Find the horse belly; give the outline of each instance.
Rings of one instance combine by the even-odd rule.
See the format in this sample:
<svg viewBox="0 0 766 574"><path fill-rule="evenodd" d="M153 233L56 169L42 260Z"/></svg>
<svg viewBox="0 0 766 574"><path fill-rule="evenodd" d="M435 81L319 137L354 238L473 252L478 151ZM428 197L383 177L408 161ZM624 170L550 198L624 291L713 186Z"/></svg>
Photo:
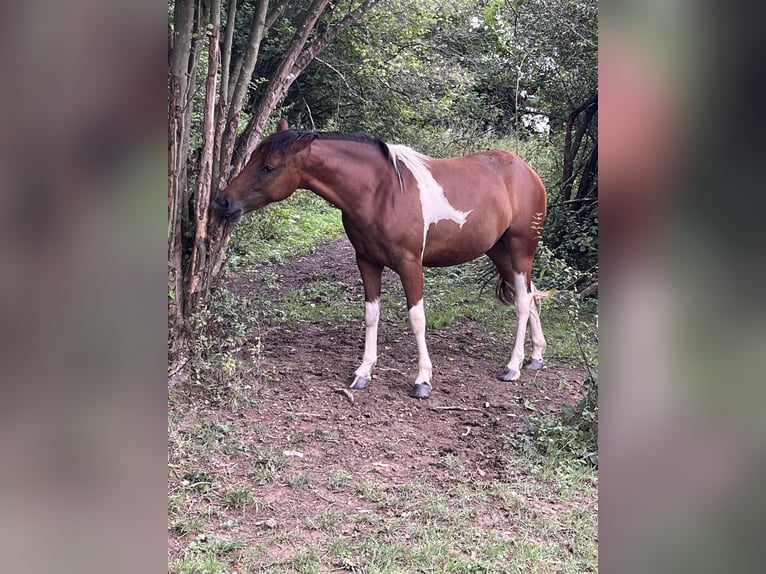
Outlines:
<svg viewBox="0 0 766 574"><path fill-rule="evenodd" d="M422 261L424 266L431 267L443 267L461 264L475 259L489 250L497 241L505 229L496 229L492 226L471 225L467 222L462 228L453 222L444 221L430 226L426 237L425 248Z"/></svg>

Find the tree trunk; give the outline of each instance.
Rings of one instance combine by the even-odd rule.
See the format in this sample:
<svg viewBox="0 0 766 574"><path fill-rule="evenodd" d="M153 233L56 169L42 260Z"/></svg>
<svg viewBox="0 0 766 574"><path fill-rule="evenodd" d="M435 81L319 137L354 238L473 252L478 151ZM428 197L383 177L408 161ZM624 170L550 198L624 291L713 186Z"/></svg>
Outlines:
<svg viewBox="0 0 766 574"><path fill-rule="evenodd" d="M168 130L168 248L169 300L168 304L169 320L174 331L183 327L185 310L184 301L184 275L182 265L182 221L186 183L185 178L185 168L188 152L188 128L185 124L187 99L189 94L189 72L194 22L195 4L190 0L177 0L174 9L174 28L172 46L169 61L169 115Z"/></svg>
<svg viewBox="0 0 766 574"><path fill-rule="evenodd" d="M584 199L591 195L591 190L594 189L594 182L597 176L598 156L598 146L593 143L587 159L584 163L584 166L581 173L578 188L574 199Z"/></svg>
<svg viewBox="0 0 766 574"><path fill-rule="evenodd" d="M216 110L215 133L215 142L213 160L212 182L217 182L220 170L221 154L221 143L223 135L223 130L225 118L228 112L230 92L229 91L229 81L233 40L236 21L236 12L237 0L229 0L227 16L226 33L223 47L221 51L221 76L219 102Z"/></svg>
<svg viewBox="0 0 766 574"><path fill-rule="evenodd" d="M591 123L597 110L597 94L593 94L586 103L577 108L572 111L567 119L566 125L563 155L562 186L562 192L561 197L564 199L573 199L572 194L575 179L578 171L575 167L575 161L581 146L583 138ZM578 123L578 119L585 111L585 117ZM576 132L573 135L573 130L577 123L577 128Z"/></svg>
<svg viewBox="0 0 766 574"><path fill-rule="evenodd" d="M212 30L209 35L208 72L206 84L205 101L203 120L203 145L200 160L196 192L195 213L195 234L190 263L187 296L187 304L194 306L200 297L206 294L207 282L200 284L202 272L206 267L208 232L208 215L210 203L212 180L212 171L215 142L215 112L217 77L220 54L219 49L221 0L212 0L210 10Z"/></svg>
<svg viewBox="0 0 766 574"><path fill-rule="evenodd" d="M269 0L259 0L254 14L249 37L248 46L242 61L242 65L231 97L231 101L226 114L226 120L221 141L220 155L217 186L222 189L228 181L221 181L220 174L228 174L227 168L231 162L235 142L241 113L248 91L257 60L261 43L264 36Z"/></svg>

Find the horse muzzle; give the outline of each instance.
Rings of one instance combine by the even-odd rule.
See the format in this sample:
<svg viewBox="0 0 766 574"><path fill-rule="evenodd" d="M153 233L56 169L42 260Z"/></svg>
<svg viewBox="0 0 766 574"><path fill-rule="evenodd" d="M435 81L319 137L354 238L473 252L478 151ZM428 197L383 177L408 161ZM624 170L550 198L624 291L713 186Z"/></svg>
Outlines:
<svg viewBox="0 0 766 574"><path fill-rule="evenodd" d="M243 208L238 205L238 202L232 202L223 197L219 197L214 201L213 206L218 215L231 223L237 222L242 216L244 212Z"/></svg>

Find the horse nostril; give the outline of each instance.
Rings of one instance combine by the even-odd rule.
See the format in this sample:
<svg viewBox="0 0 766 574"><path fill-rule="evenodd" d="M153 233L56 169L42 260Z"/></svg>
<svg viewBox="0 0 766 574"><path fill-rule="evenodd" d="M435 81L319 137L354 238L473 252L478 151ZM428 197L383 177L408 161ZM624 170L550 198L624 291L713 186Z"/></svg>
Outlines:
<svg viewBox="0 0 766 574"><path fill-rule="evenodd" d="M229 207L229 203L228 199L222 197L218 197L215 201L216 207L221 210L226 211Z"/></svg>

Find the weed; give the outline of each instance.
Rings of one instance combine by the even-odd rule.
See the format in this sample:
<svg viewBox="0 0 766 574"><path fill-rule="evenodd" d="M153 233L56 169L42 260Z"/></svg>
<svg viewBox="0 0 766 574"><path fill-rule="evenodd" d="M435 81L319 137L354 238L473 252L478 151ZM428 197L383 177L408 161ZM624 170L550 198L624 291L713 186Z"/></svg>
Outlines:
<svg viewBox="0 0 766 574"><path fill-rule="evenodd" d="M256 456L249 469L248 476L260 485L264 485L275 481L280 471L287 467L288 463L287 458L280 452L275 450L269 449L264 450L256 449Z"/></svg>
<svg viewBox="0 0 766 574"><path fill-rule="evenodd" d="M236 509L244 509L252 502L252 495L251 490L235 488L226 492L223 498L225 507Z"/></svg>
<svg viewBox="0 0 766 574"><path fill-rule="evenodd" d="M173 560L169 566L168 570L170 574L225 574L229 571L225 564L221 563L216 556L208 556L198 557L194 555Z"/></svg>
<svg viewBox="0 0 766 574"><path fill-rule="evenodd" d="M200 491L209 491L213 483L213 478L211 474L207 472L193 470L187 472L183 475L182 486L189 490Z"/></svg>
<svg viewBox="0 0 766 574"><path fill-rule="evenodd" d="M329 531L335 531L335 527L340 523L346 519L346 513L342 511L329 509L314 519L309 519L309 524L312 529L319 529Z"/></svg>
<svg viewBox="0 0 766 574"><path fill-rule="evenodd" d="M296 552L290 561L290 566L297 572L301 574L310 574L319 573L321 564L319 553L316 548L312 546L312 547Z"/></svg>
<svg viewBox="0 0 766 574"><path fill-rule="evenodd" d="M188 545L187 550L194 553L205 554L215 554L219 555L229 553L244 548L248 545L245 540L238 538L221 538L207 534L200 534Z"/></svg>
<svg viewBox="0 0 766 574"><path fill-rule="evenodd" d="M309 477L306 473L302 472L298 472L288 478L288 485L293 488L303 488L309 485L310 481Z"/></svg>
<svg viewBox="0 0 766 574"><path fill-rule="evenodd" d="M440 459L440 464L445 468L449 469L453 471L464 471L465 467L464 462L460 458L452 454L448 454Z"/></svg>
<svg viewBox="0 0 766 574"><path fill-rule="evenodd" d="M178 519L172 522L171 526L171 530L177 534L184 535L201 531L205 524L205 520L198 516L189 517Z"/></svg>
<svg viewBox="0 0 766 574"><path fill-rule="evenodd" d="M347 471L338 469L331 472L328 477L328 488L331 490L342 490L353 476Z"/></svg>
<svg viewBox="0 0 766 574"><path fill-rule="evenodd" d="M184 379L184 386L192 391L197 390L214 404L225 404L235 411L242 402L251 403L258 393L249 383L257 375L262 347L259 326L256 320L257 315L252 308L252 300L232 296L223 284L212 291L204 304L198 306L190 319L189 347L183 351L187 358L185 370L188 376Z"/></svg>
<svg viewBox="0 0 766 574"><path fill-rule="evenodd" d="M507 446L517 449L526 454L538 454L546 457L551 461L560 461L564 464L570 464L573 460L594 468L598 466L598 394L597 371L583 382L586 391L584 396L575 407L564 405L561 416L541 416L535 415L524 419L521 431L516 437L504 437Z"/></svg>
<svg viewBox="0 0 766 574"><path fill-rule="evenodd" d="M381 502L384 498L384 493L382 488L376 484L366 483L357 487L355 491L355 495L362 500L365 500L373 502Z"/></svg>
<svg viewBox="0 0 766 574"><path fill-rule="evenodd" d="M320 428L318 428L313 431L313 436L325 442L337 443L341 440L338 432L325 430Z"/></svg>

